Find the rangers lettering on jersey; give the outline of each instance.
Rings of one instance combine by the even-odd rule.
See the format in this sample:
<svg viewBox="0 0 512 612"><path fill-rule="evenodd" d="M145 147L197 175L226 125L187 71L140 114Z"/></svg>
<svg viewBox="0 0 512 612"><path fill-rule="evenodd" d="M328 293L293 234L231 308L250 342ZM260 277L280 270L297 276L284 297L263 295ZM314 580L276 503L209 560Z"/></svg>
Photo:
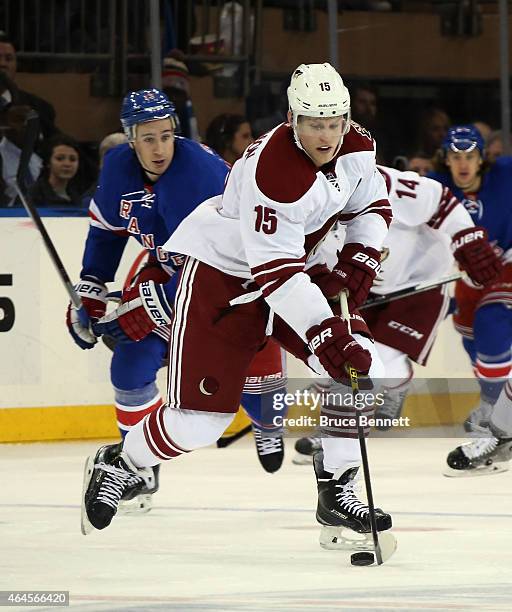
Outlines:
<svg viewBox="0 0 512 612"><path fill-rule="evenodd" d="M93 276L106 283L113 281L124 246L129 236L134 238L157 259L168 274L173 275L184 261L179 255L171 259L171 254L162 248L165 242L183 219L187 216L202 202L222 192L228 168L222 159L197 143L176 136L174 160L164 174L153 184L148 183L135 154L128 144L116 147L107 153L99 180L99 186L90 204L89 213L91 219L89 234L84 255L83 276Z"/></svg>
<svg viewBox="0 0 512 612"><path fill-rule="evenodd" d="M125 199L121 199L120 204L119 216L123 218L128 219L130 218L130 214L133 206L133 202L130 201Z"/></svg>

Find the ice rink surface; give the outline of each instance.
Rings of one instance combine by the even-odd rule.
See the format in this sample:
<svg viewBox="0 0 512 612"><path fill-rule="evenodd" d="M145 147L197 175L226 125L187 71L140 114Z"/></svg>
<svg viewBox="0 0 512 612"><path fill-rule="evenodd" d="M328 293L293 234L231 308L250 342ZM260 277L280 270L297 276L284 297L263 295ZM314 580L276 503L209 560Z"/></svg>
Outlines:
<svg viewBox="0 0 512 612"><path fill-rule="evenodd" d="M315 521L316 489L312 467L292 465L293 440L288 440L284 467L273 476L261 470L251 438L246 438L225 449L208 448L167 463L161 470L161 489L155 497L155 507L148 515L116 517L109 529L84 537L80 531L80 501L83 464L86 456L100 445L96 442L11 445L0 445L0 590L70 590L71 608L87 612L189 610L283 611L458 610L512 610L512 519L511 492L512 472L477 478L449 479L441 475L446 454L458 443L453 439L373 439L369 445L376 503L392 514L399 548L392 559L381 567L351 567L347 553L322 550L318 544L319 529Z"/></svg>

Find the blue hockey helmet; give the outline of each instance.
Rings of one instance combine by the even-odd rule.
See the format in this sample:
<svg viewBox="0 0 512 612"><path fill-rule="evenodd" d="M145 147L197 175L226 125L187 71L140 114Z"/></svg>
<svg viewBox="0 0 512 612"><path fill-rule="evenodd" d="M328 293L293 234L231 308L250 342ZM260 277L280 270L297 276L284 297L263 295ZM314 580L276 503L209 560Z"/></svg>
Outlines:
<svg viewBox="0 0 512 612"><path fill-rule="evenodd" d="M441 146L445 154L449 151L458 152L464 151L469 152L478 149L483 157L483 153L485 145L484 140L479 130L472 125L450 126Z"/></svg>
<svg viewBox="0 0 512 612"><path fill-rule="evenodd" d="M177 117L174 105L162 91L155 88L130 92L125 97L122 104L120 117L122 126L128 140L135 140L135 129L138 124L158 120L169 118L173 127L177 127Z"/></svg>

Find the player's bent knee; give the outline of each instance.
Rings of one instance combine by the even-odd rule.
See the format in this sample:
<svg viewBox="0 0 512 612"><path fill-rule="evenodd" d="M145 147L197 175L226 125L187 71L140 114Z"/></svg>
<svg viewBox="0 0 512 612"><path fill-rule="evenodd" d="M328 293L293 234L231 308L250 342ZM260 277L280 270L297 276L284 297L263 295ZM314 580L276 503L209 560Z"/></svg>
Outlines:
<svg viewBox="0 0 512 612"><path fill-rule="evenodd" d="M164 420L167 431L172 432L172 440L183 449L192 450L213 444L218 440L230 424L234 418L235 414L229 413L218 413L180 409L167 407L164 413Z"/></svg>

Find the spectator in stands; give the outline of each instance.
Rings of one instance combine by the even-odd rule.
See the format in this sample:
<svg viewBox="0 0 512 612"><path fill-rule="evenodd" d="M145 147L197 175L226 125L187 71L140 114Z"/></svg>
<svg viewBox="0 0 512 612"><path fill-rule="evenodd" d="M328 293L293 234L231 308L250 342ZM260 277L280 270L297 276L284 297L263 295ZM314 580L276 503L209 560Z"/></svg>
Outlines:
<svg viewBox="0 0 512 612"><path fill-rule="evenodd" d="M55 124L55 110L51 104L36 95L18 88L15 82L16 78L17 67L16 52L14 44L4 32L0 31L0 71L7 76L7 80L3 79L0 85L0 108L6 108L19 105L27 106L35 110L39 114L41 139L43 139L53 136L57 131Z"/></svg>
<svg viewBox="0 0 512 612"><path fill-rule="evenodd" d="M377 162L385 165L390 163L393 157L394 152L390 148L396 145L396 134L391 135L388 128L389 126L388 121L383 123L379 120L378 105L378 97L376 88L368 82L359 82L348 86L351 98L351 116L353 120L368 130L369 130L377 145Z"/></svg>
<svg viewBox="0 0 512 612"><path fill-rule="evenodd" d="M63 134L59 134L45 142L43 161L43 169L40 176L29 192L33 203L37 206L73 206L78 207L82 206L82 196L76 185L80 161L80 150L78 144L71 138Z"/></svg>
<svg viewBox="0 0 512 612"><path fill-rule="evenodd" d="M428 157L433 157L440 148L446 135L451 122L447 113L442 109L438 107L429 107L423 111L420 117L418 129L418 135L417 150Z"/></svg>
<svg viewBox="0 0 512 612"><path fill-rule="evenodd" d="M224 159L231 164L241 157L246 148L254 141L250 124L244 116L235 114L226 114L217 115L210 123L207 129L206 136L206 144L220 155Z"/></svg>
<svg viewBox="0 0 512 612"><path fill-rule="evenodd" d="M120 144L124 144L128 142L126 135L122 132L114 132L104 137L100 143L99 148L99 164L100 170L103 166L103 163L105 155L109 150L115 147Z"/></svg>
<svg viewBox="0 0 512 612"><path fill-rule="evenodd" d="M426 176L434 170L434 165L432 159L426 155L420 152L416 152L409 158L408 169L416 172L422 176Z"/></svg>
<svg viewBox="0 0 512 612"><path fill-rule="evenodd" d="M354 121L365 127L371 131L375 131L377 119L377 92L375 88L368 83L358 83L350 87L351 103L351 115Z"/></svg>
<svg viewBox="0 0 512 612"><path fill-rule="evenodd" d="M476 120L472 122L472 124L480 133L484 139L486 143L488 139L492 131L492 130L491 126L487 123L479 120Z"/></svg>
<svg viewBox="0 0 512 612"><path fill-rule="evenodd" d="M196 141L200 141L197 125L190 94L189 71L185 61L184 53L178 49L172 49L163 60L162 83L162 88L170 100L174 103L179 121L180 135L192 139Z"/></svg>
<svg viewBox="0 0 512 612"><path fill-rule="evenodd" d="M268 83L263 82L257 85L253 85L246 100L246 114L251 125L254 137L256 138L282 123L287 121L288 104L287 97L287 89L290 82L290 76L278 83L277 94L273 92L274 86Z"/></svg>
<svg viewBox="0 0 512 612"><path fill-rule="evenodd" d="M32 110L27 106L18 106L9 107L0 111L0 130L1 135L0 146L0 207L9 207L21 205L17 197L15 186L15 181L19 165L22 145L24 138L27 115ZM26 179L28 184L33 183L39 175L42 164L40 157L33 152L30 159ZM5 76L0 72L0 83Z"/></svg>
<svg viewBox="0 0 512 612"><path fill-rule="evenodd" d="M487 139L486 144L486 150L487 160L491 163L495 161L499 157L503 156L505 153L502 132L497 130L490 133Z"/></svg>
<svg viewBox="0 0 512 612"><path fill-rule="evenodd" d="M129 142L125 134L121 132L115 132L109 134L103 138L98 147L99 163L99 171L103 166L104 158L106 153L111 149L117 146ZM99 173L98 171L93 182L85 192L82 198L83 205L88 208L91 198L93 197L97 187L97 181Z"/></svg>

